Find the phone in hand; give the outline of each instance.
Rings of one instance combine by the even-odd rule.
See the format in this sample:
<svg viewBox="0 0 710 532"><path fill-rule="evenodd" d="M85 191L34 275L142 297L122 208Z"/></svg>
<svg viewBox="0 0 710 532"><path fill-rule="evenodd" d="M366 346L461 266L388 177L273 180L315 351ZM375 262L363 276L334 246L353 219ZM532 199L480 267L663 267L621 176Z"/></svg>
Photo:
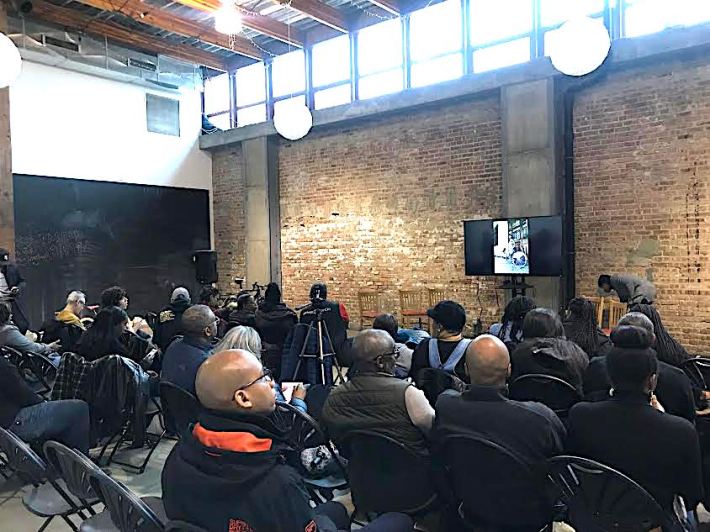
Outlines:
<svg viewBox="0 0 710 532"><path fill-rule="evenodd" d="M281 389L286 401L286 402L290 402L293 396L293 392L299 385L303 385L303 382L281 382Z"/></svg>

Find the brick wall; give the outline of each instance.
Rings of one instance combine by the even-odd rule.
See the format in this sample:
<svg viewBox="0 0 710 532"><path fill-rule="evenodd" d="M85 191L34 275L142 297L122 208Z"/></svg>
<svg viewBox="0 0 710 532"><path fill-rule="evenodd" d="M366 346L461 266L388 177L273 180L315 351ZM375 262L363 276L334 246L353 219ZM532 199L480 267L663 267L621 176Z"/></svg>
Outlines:
<svg viewBox="0 0 710 532"><path fill-rule="evenodd" d="M244 277L246 270L246 259L245 255L246 243L245 208L245 197L246 187L241 145L236 145L213 152L213 202L215 246L218 256L218 270L220 278L219 287L224 292L237 292L238 286L232 281L236 277Z"/></svg>
<svg viewBox="0 0 710 532"><path fill-rule="evenodd" d="M382 308L391 311L399 311L398 289L441 287L468 309L472 323L482 307L484 320L489 323L500 314L491 280L467 278L464 274L462 219L501 216L501 130L498 96L483 100L461 102L438 108L414 111L406 115L388 116L342 128L314 132L297 143L283 142L279 149L279 167L282 223L281 230L284 297L293 304L306 303L311 282L319 279L327 282L331 296L345 303L351 314L351 323L359 327L358 289L376 289L382 292ZM476 295L480 283L480 303Z"/></svg>
<svg viewBox="0 0 710 532"><path fill-rule="evenodd" d="M577 289L580 294L592 294L596 289L596 279L600 273L630 271L655 281L659 295L658 307L666 325L690 351L710 353L710 220L710 65L670 63L612 74L608 80L586 90L578 96L574 110L575 142Z"/></svg>

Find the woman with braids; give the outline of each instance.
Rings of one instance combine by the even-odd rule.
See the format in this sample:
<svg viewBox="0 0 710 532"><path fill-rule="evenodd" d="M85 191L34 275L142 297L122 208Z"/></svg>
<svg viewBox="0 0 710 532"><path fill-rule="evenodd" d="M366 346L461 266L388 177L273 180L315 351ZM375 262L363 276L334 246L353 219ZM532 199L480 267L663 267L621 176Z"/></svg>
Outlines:
<svg viewBox="0 0 710 532"><path fill-rule="evenodd" d="M680 368L683 363L692 357L679 342L667 331L662 322L660 315L654 306L647 304L638 304L631 306L630 310L644 314L650 319L654 327L654 332L656 339L655 348L659 360Z"/></svg>
<svg viewBox="0 0 710 532"><path fill-rule="evenodd" d="M571 300L568 306L568 315L563 325L567 339L572 340L583 349L590 358L598 356L604 356L609 353L612 347L611 341L602 331L598 326L596 320L594 303L590 300L582 297L578 297Z"/></svg>
<svg viewBox="0 0 710 532"><path fill-rule="evenodd" d="M511 353L514 349L523 339L523 321L527 313L536 307L535 301L531 298L524 296L515 296L506 306L501 321L491 326L490 333L499 338L505 343Z"/></svg>

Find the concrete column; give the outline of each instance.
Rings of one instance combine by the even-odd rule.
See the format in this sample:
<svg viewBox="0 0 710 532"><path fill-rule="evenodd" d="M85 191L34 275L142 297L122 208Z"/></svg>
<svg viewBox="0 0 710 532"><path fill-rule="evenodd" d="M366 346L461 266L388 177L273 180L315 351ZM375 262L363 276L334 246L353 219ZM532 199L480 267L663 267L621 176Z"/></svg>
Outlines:
<svg viewBox="0 0 710 532"><path fill-rule="evenodd" d="M12 168L10 124L9 88L0 89L0 246L9 249L13 255L15 242L14 221L13 185ZM8 29L6 7L6 3L0 0L0 32L6 33Z"/></svg>
<svg viewBox="0 0 710 532"><path fill-rule="evenodd" d="M259 138L244 140L241 145L244 161L246 188L246 282L249 286L253 283L265 284L271 281L281 283L279 194L278 179L278 156L276 140L265 136Z"/></svg>
<svg viewBox="0 0 710 532"><path fill-rule="evenodd" d="M557 131L558 117L553 78L505 86L501 90L503 183L503 206L506 217L528 217L560 214L563 195L560 159L558 155L559 142ZM554 278L527 277L527 283L535 286L535 297L538 304L557 310L562 302L560 279Z"/></svg>

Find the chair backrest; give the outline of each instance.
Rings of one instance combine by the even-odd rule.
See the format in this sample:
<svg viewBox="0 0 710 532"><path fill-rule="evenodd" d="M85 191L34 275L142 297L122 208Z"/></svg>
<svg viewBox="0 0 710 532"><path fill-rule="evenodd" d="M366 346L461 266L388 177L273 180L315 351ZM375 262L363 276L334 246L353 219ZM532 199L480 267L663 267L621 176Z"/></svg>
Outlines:
<svg viewBox="0 0 710 532"><path fill-rule="evenodd" d="M94 490L109 511L114 525L122 532L160 532L164 531L164 525L150 507L133 493L120 483L103 473L96 472L91 474L90 483Z"/></svg>
<svg viewBox="0 0 710 532"><path fill-rule="evenodd" d="M3 428L0 428L0 448L6 456L9 467L19 475L35 485L43 484L47 477L47 465L33 449L25 442L13 433Z"/></svg>
<svg viewBox="0 0 710 532"><path fill-rule="evenodd" d="M15 349L8 346L0 346L0 355L7 359L9 362L16 366L21 373L23 372L27 363L27 357L21 352Z"/></svg>
<svg viewBox="0 0 710 532"><path fill-rule="evenodd" d="M366 290L362 290L358 292L359 309L361 314L364 311L378 311L379 307L378 292Z"/></svg>
<svg viewBox="0 0 710 532"><path fill-rule="evenodd" d="M608 328L613 329L617 325L619 321L628 311L628 307L626 303L619 302L609 299L608 302L609 311L609 315Z"/></svg>
<svg viewBox="0 0 710 532"><path fill-rule="evenodd" d="M471 435L452 435L445 438L441 445L441 452L457 502L461 503L461 517L469 524L497 530L510 528L539 530L552 520L552 502L544 497L545 477L542 472L534 473L530 466L514 453L494 442Z"/></svg>
<svg viewBox="0 0 710 532"><path fill-rule="evenodd" d="M597 326L601 328L602 326L603 315L605 303L605 298L597 296L582 296L586 299L592 302L594 306Z"/></svg>
<svg viewBox="0 0 710 532"><path fill-rule="evenodd" d="M161 403L166 427L170 432L181 435L187 431L191 423L194 423L197 419L200 407L198 401L194 395L174 384L165 381L160 383L160 391Z"/></svg>
<svg viewBox="0 0 710 532"><path fill-rule="evenodd" d="M429 307L434 307L437 303L446 299L446 290L442 288L427 288L428 296L428 301Z"/></svg>
<svg viewBox="0 0 710 532"><path fill-rule="evenodd" d="M522 401L536 401L544 404L561 416L566 416L570 408L582 399L580 392L572 385L560 378L544 374L529 374L520 376L511 383L509 391L511 399Z"/></svg>
<svg viewBox="0 0 710 532"><path fill-rule="evenodd" d="M25 355L27 360L27 368L43 387L36 393L43 395L51 391L53 381L56 377L57 373L57 367L43 354L27 352Z"/></svg>
<svg viewBox="0 0 710 532"><path fill-rule="evenodd" d="M423 311L425 308L425 304L423 298L423 294L422 290L399 290L401 311L406 311L419 310Z"/></svg>
<svg viewBox="0 0 710 532"><path fill-rule="evenodd" d="M612 468L588 459L571 456L560 456L548 460L548 475L560 498L568 506L570 523L575 529L587 532L617 531L622 532L647 532L652 529L667 524L670 518L648 492L633 480Z"/></svg>
<svg viewBox="0 0 710 532"><path fill-rule="evenodd" d="M96 493L91 485L90 480L92 474L102 474L101 469L84 455L56 441L47 441L44 445L44 452L48 462L57 473L63 478L68 489L75 496L86 506L88 500L96 497Z"/></svg>
<svg viewBox="0 0 710 532"><path fill-rule="evenodd" d="M348 432L338 446L348 458L347 471L353 502L359 511L379 513L392 512L415 514L429 507L436 499L436 493L432 479L430 463L394 439L371 431L359 430Z"/></svg>
<svg viewBox="0 0 710 532"><path fill-rule="evenodd" d="M707 383L710 382L710 358L701 356L697 356L684 361L681 365L681 367L695 386L700 387L705 390L707 389Z"/></svg>

